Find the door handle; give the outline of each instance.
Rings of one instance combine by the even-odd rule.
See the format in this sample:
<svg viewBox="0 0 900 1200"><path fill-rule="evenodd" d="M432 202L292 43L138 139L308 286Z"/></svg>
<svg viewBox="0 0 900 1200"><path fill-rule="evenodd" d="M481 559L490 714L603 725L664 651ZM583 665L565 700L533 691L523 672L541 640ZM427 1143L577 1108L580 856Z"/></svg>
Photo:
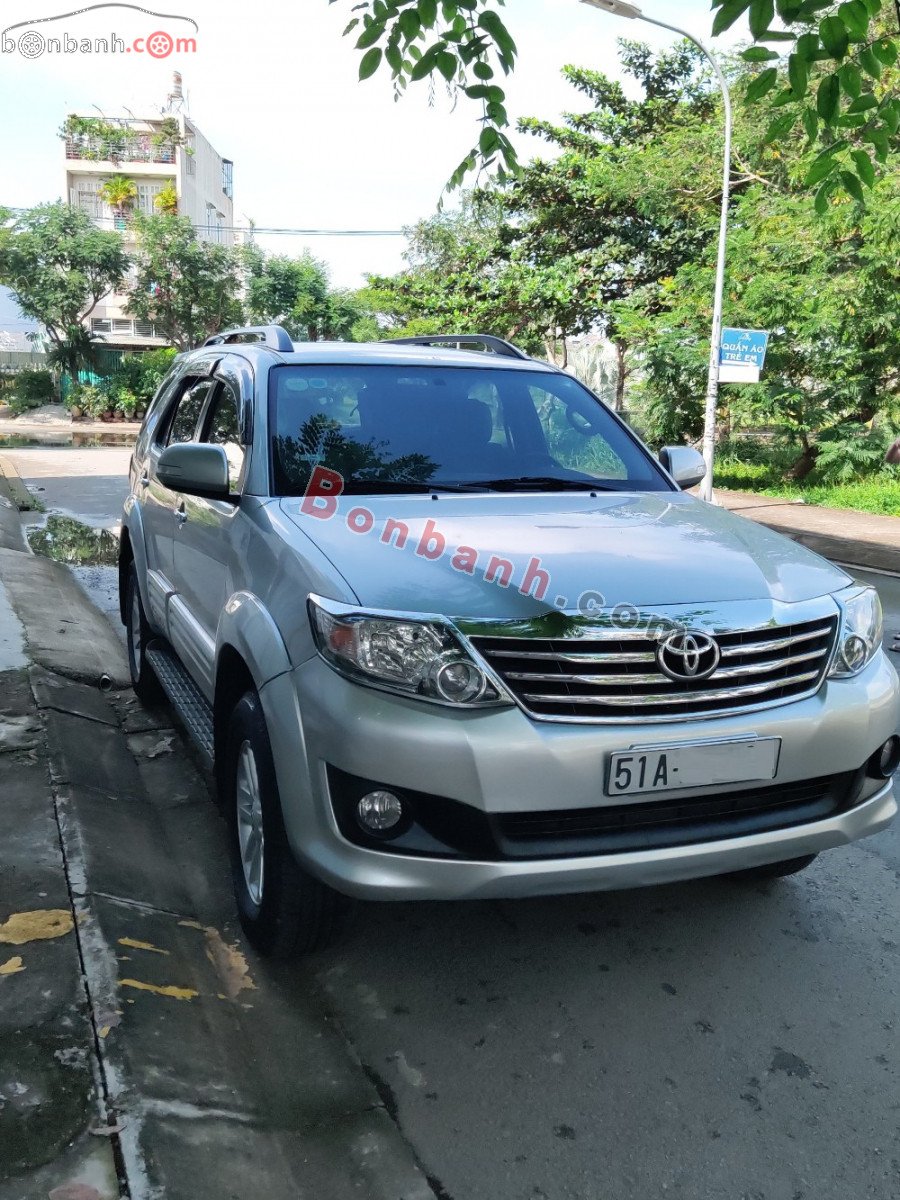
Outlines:
<svg viewBox="0 0 900 1200"><path fill-rule="evenodd" d="M179 505L175 513L175 520L177 525L181 527L187 522L187 515L184 503L182 501Z"/></svg>
<svg viewBox="0 0 900 1200"><path fill-rule="evenodd" d="M148 472L144 471L139 479L139 483L142 488L147 488L150 483L150 477Z"/></svg>

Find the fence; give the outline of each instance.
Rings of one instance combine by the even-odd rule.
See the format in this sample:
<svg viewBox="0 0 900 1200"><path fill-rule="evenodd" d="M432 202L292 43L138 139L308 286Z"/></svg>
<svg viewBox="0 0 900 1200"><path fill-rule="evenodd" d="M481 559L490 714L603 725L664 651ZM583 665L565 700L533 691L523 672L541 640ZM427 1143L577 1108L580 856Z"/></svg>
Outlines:
<svg viewBox="0 0 900 1200"><path fill-rule="evenodd" d="M6 350L0 349L0 373L7 375L16 374L24 369L46 369L46 354L39 350Z"/></svg>
<svg viewBox="0 0 900 1200"><path fill-rule="evenodd" d="M80 370L76 379L68 372L62 372L60 380L60 392L62 401L66 399L76 384L92 384L114 389L117 377L120 373L122 361L125 355L125 351L109 348L95 348L93 368Z"/></svg>

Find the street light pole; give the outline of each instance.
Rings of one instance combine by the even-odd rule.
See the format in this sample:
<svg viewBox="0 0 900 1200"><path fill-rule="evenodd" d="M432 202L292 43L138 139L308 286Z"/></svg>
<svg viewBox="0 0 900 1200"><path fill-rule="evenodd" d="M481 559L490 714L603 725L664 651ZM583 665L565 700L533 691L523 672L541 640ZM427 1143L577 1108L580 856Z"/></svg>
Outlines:
<svg viewBox="0 0 900 1200"><path fill-rule="evenodd" d="M637 19L683 36L696 45L711 63L722 93L725 119L725 138L721 208L710 355L704 417L703 454L707 470L700 491L701 499L713 501L712 486L716 437L716 416L718 404L721 344L723 321L723 308L731 176L732 127L732 107L728 82L716 57L702 40L689 31L647 15L638 7L623 0L581 0L586 4L611 14L630 19Z"/></svg>

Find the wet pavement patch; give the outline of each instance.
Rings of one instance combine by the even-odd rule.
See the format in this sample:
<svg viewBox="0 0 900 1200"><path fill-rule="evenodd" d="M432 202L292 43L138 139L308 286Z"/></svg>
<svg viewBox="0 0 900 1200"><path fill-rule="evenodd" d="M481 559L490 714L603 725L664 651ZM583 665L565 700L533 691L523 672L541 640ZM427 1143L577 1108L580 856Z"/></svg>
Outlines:
<svg viewBox="0 0 900 1200"><path fill-rule="evenodd" d="M26 1028L0 1035L0 1142L3 1170L15 1175L32 1170L50 1161L88 1126L94 1114L94 1092L88 1055L72 1032L61 1030L54 1032Z"/></svg>
<svg viewBox="0 0 900 1200"><path fill-rule="evenodd" d="M94 529L72 518L60 516L50 516L43 527L28 531L28 541L34 553L71 565L84 566L113 566L118 562L119 548L118 538L110 531Z"/></svg>
<svg viewBox="0 0 900 1200"><path fill-rule="evenodd" d="M132 446L135 441L135 433L120 431L102 432L62 431L42 432L32 431L28 433L17 434L11 433L0 433L0 450L56 446L81 448L114 447Z"/></svg>

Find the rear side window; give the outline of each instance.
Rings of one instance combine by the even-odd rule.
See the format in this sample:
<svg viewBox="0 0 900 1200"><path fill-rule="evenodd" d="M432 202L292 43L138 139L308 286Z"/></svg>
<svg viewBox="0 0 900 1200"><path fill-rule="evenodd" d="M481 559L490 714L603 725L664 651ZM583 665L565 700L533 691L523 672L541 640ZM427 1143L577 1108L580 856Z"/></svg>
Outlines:
<svg viewBox="0 0 900 1200"><path fill-rule="evenodd" d="M169 428L169 434L166 440L167 445L189 442L195 440L199 420L205 403L213 386L211 380L203 380L186 389L177 403Z"/></svg>

